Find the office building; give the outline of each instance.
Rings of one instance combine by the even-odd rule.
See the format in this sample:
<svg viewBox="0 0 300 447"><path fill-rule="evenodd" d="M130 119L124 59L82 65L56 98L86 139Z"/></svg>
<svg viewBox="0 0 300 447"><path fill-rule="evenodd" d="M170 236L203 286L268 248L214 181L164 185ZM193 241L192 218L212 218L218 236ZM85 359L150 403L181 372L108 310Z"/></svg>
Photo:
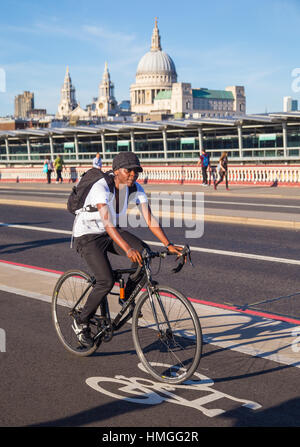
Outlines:
<svg viewBox="0 0 300 447"><path fill-rule="evenodd" d="M29 115L29 114L34 108L34 93L28 91L24 91L24 93L16 96L15 99L14 116L17 118L21 118L26 119Z"/></svg>

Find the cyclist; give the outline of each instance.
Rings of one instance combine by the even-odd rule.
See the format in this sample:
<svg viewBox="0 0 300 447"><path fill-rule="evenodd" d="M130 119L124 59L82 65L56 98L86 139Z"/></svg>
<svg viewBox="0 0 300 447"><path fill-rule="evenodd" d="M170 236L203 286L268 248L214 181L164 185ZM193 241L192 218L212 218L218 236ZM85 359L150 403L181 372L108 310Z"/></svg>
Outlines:
<svg viewBox="0 0 300 447"><path fill-rule="evenodd" d="M93 342L90 332L89 321L93 316L106 295L110 292L114 284L112 269L107 252L128 257L134 267L142 263L141 252L146 245L142 240L129 232L118 226L117 222L121 215L126 213L127 208L133 196L134 203L138 205L143 216L149 228L168 250L180 256L182 248L172 244L153 215L143 188L140 184L136 182L139 172L143 171L137 156L131 152L122 152L113 158L114 189L112 193L105 178L98 180L92 187L85 200L84 207L90 206L95 207L99 211L91 212L83 211L76 216L73 229L74 239L74 245L78 253L84 258L96 281L92 291L88 297L80 315L74 319L73 328L81 344L85 346L92 346ZM129 297L140 277L134 282L128 278L125 290L125 299ZM128 197L130 188L134 185L136 192Z"/></svg>

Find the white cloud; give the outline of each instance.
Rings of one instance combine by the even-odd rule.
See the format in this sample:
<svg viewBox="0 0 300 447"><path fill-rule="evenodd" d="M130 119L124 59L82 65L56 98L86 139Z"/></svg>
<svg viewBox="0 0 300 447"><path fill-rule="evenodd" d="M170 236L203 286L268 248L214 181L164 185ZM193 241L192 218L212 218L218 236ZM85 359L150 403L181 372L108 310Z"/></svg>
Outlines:
<svg viewBox="0 0 300 447"><path fill-rule="evenodd" d="M113 41L117 41L119 44L123 42L129 43L133 42L136 38L134 34L129 34L108 30L101 26L83 25L81 28L84 32L91 36L96 37L102 38L106 40Z"/></svg>

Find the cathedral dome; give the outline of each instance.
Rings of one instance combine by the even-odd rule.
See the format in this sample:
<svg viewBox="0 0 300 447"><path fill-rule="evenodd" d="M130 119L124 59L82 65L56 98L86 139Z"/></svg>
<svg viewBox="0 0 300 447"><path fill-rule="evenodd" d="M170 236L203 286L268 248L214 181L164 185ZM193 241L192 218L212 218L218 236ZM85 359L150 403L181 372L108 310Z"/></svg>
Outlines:
<svg viewBox="0 0 300 447"><path fill-rule="evenodd" d="M150 51L145 54L141 59L138 65L136 75L142 75L159 74L168 75L172 77L177 77L175 65L172 59L168 54L161 50L155 51Z"/></svg>
<svg viewBox="0 0 300 447"><path fill-rule="evenodd" d="M152 35L150 52L149 50L140 60L137 67L135 82L130 88L130 92L131 110L136 113L148 113L153 109L156 96L162 91L171 91L173 84L177 82L177 76L175 64L170 56L162 50L159 30L157 24L157 18L155 18L155 24Z"/></svg>
<svg viewBox="0 0 300 447"><path fill-rule="evenodd" d="M171 57L166 52L162 51L160 40L160 36L157 24L157 17L155 20L155 26L153 30L151 45L151 50L146 53L140 60L137 68L136 77L136 83L140 85L143 84L144 86L151 85L161 85L162 88L166 87L170 87L172 83L177 82L177 75L175 65Z"/></svg>

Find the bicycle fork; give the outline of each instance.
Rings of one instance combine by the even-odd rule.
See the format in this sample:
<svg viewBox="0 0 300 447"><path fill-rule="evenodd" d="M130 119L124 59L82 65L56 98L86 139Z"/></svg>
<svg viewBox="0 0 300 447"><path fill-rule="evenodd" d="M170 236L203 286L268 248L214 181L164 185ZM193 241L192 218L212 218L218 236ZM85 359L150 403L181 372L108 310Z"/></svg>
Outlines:
<svg viewBox="0 0 300 447"><path fill-rule="evenodd" d="M155 322L158 332L162 336L163 332L162 328L164 323L168 325L169 334L171 334L172 330L168 319L166 313L165 308L161 300L161 298L159 292L157 291L155 286L147 286L148 295L150 300L151 307ZM156 298L163 316L164 322L163 320L160 324L158 317L156 309L156 306L153 297L154 294Z"/></svg>

